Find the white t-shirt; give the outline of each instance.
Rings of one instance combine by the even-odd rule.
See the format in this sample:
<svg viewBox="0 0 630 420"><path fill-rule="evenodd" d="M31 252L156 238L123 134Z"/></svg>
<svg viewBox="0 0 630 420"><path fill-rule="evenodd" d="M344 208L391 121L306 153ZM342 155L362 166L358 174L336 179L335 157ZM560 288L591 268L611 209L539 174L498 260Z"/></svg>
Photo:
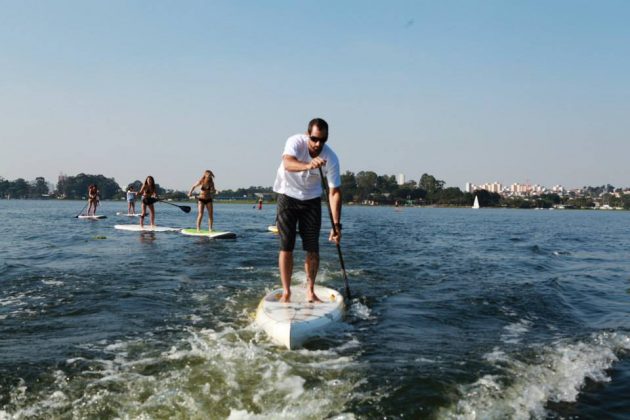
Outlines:
<svg viewBox="0 0 630 420"><path fill-rule="evenodd" d="M322 189L319 169L314 169L305 171L295 172L286 171L283 162L280 163L273 188L274 192L287 195L287 196L301 200L308 200L322 196ZM341 187L341 181L339 163L337 156L329 146L325 144L319 156L327 162L322 169L328 181L328 187L333 188ZM312 160L308 150L308 146L309 136L305 134L297 134L289 138L286 142L283 154L295 157L299 161L307 163Z"/></svg>

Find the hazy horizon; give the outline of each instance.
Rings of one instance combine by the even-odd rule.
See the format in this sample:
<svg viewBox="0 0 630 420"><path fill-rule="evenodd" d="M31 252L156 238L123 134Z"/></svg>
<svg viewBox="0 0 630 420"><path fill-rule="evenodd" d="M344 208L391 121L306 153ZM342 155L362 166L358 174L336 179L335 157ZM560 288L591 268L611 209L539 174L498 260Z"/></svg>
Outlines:
<svg viewBox="0 0 630 420"><path fill-rule="evenodd" d="M82 172L113 177L121 186L151 174L163 187L185 191L209 168L215 173L217 189L272 185L286 138L304 130L311 117L324 117L331 127L329 144L340 157L342 172L366 170L418 180L424 172L462 189L465 183L514 182L573 188L589 185L630 186L626 161L630 153L630 100L630 27L627 22L630 3L621 1L537 1L512 2L490 1L397 1L366 6L362 1L326 2L317 5L286 2L244 3L98 2L3 2L0 31L4 51L0 57L0 176L7 179L44 177L55 184L60 173L75 175Z"/></svg>

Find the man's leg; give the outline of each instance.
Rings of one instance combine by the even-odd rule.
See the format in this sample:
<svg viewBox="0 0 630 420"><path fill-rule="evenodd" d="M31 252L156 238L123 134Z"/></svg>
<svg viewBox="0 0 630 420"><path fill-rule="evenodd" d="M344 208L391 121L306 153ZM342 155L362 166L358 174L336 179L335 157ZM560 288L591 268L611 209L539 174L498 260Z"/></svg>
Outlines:
<svg viewBox="0 0 630 420"><path fill-rule="evenodd" d="M321 301L315 293L314 289L315 281L318 272L319 262L319 253L317 252L310 251L306 253L305 264L305 271L307 274L307 301L310 302L316 301L321 303Z"/></svg>
<svg viewBox="0 0 630 420"><path fill-rule="evenodd" d="M291 285L291 281L293 268L293 253L290 251L283 251L281 250L279 254L279 265L281 281L283 289L283 294L280 300L282 302L290 302L291 293L290 289Z"/></svg>
<svg viewBox="0 0 630 420"><path fill-rule="evenodd" d="M276 222L280 239L279 266L281 281L283 289L283 295L280 302L289 302L291 297L291 291L290 291L293 266L293 252L296 236L296 228L297 218L292 200L288 197L281 194L278 198Z"/></svg>
<svg viewBox="0 0 630 420"><path fill-rule="evenodd" d="M308 302L321 302L314 290L315 280L318 272L319 264L319 238L321 227L321 201L319 198L303 202L302 211L299 218L299 228L304 250L306 253L304 266L307 277L307 291L306 296Z"/></svg>

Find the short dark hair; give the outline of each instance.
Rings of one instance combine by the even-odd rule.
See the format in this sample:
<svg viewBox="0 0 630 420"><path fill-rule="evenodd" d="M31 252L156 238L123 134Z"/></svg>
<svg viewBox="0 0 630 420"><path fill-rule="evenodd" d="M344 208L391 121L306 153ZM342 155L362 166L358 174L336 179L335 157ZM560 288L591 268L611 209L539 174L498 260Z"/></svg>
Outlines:
<svg viewBox="0 0 630 420"><path fill-rule="evenodd" d="M329 131L328 127L328 123L324 120L320 118L314 118L309 122L308 129L308 133L310 134L312 130L313 126L318 126L319 130L325 132L327 136Z"/></svg>

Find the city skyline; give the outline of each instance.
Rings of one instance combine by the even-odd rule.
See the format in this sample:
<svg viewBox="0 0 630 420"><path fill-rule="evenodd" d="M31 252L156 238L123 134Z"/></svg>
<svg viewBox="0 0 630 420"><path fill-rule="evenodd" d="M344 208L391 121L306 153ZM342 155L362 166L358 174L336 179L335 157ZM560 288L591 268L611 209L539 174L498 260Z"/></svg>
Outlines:
<svg viewBox="0 0 630 420"><path fill-rule="evenodd" d="M630 91L630 28L625 21L630 3L617 1L594 2L561 0L554 2L394 2L368 5L353 0L314 12L309 5L269 1L264 4L177 4L149 2L80 2L71 0L51 3L5 2L0 33L4 48L0 63L0 176L7 179L44 177L55 182L59 174L104 174L122 184L153 175L158 183L179 190L189 188L207 168L214 171L218 188L230 189L252 185L272 185L286 138L304 130L311 117L324 117L331 126L329 144L339 156L342 172L370 170L380 174L406 173L412 179L426 172L460 188L471 179L512 179L550 185L624 185L628 178Z"/></svg>

